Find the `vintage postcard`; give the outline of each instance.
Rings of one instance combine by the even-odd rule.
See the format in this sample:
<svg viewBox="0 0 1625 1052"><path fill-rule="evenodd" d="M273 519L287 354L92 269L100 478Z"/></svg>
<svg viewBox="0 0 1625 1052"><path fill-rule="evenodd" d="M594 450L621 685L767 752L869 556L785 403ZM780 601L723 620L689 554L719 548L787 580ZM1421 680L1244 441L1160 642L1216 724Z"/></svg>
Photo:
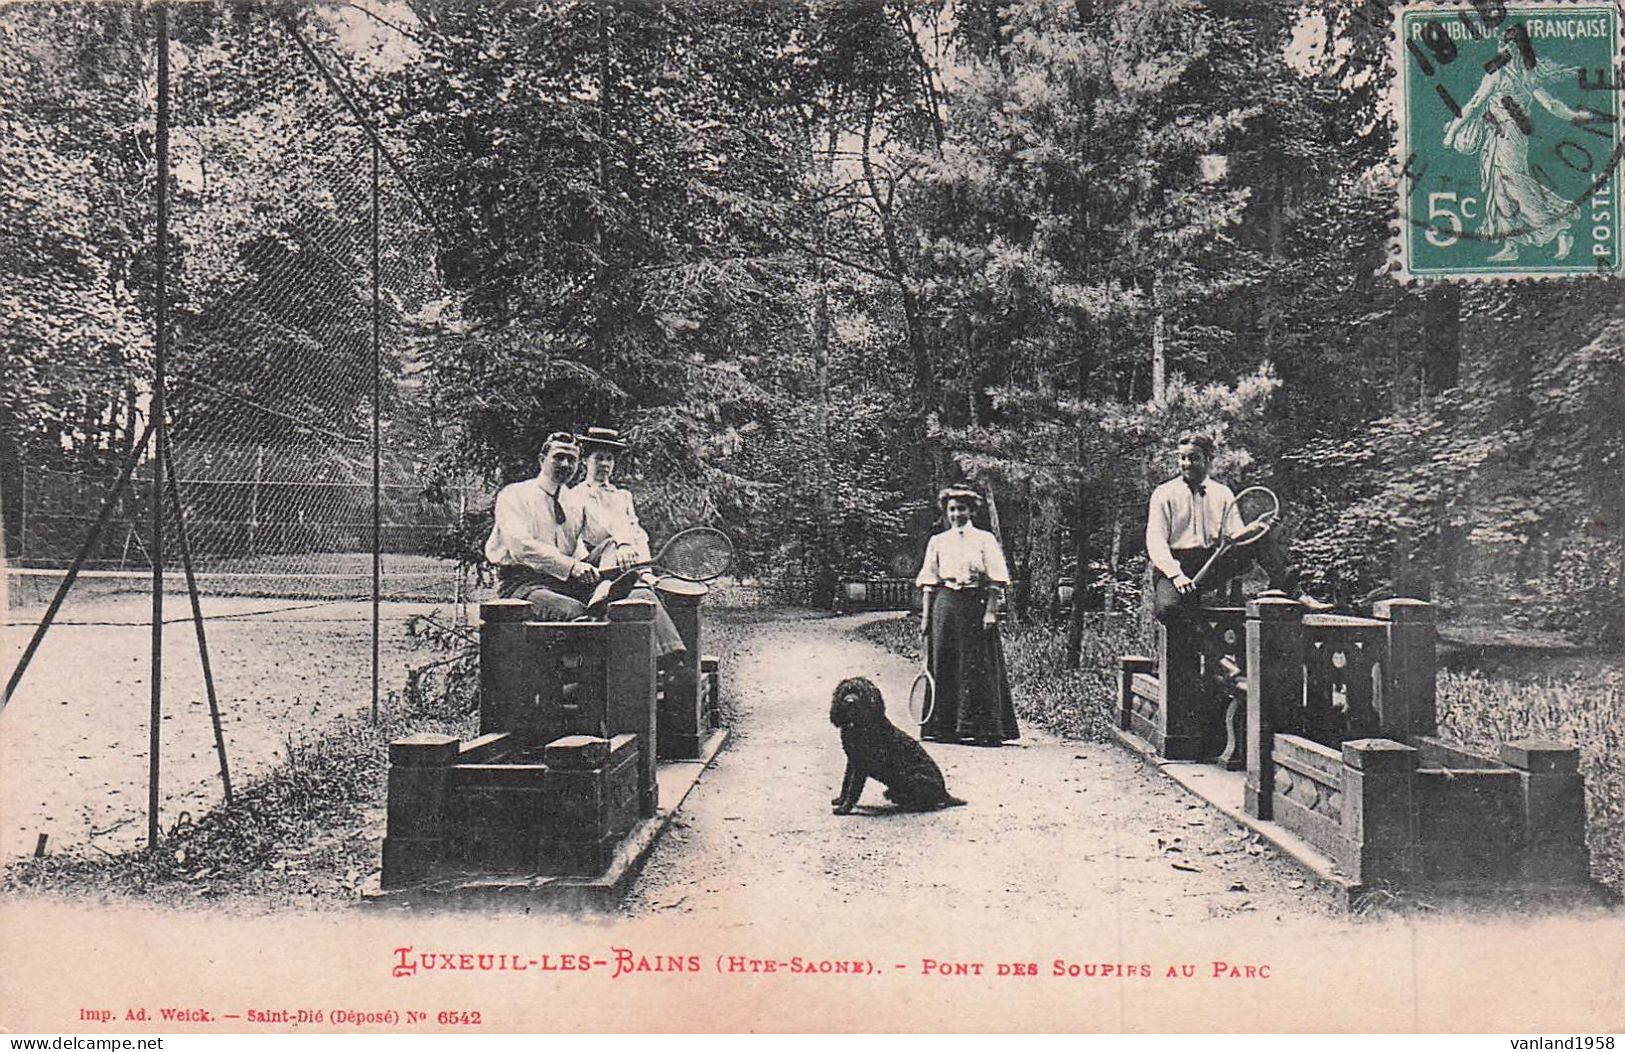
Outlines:
<svg viewBox="0 0 1625 1052"><path fill-rule="evenodd" d="M5 692L0 718L0 1031L37 1035L709 1032L1510 1034L1607 1050L1625 1029L1625 633L1621 605L1625 368L1619 204L1623 7L1612 0L959 0L40 3L0 4L0 504Z"/></svg>

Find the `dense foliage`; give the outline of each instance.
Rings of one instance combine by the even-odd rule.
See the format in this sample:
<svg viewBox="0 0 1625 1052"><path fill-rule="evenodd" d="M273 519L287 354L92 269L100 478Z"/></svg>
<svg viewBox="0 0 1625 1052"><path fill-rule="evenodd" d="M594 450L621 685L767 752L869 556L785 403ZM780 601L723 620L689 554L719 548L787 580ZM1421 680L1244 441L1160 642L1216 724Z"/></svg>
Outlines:
<svg viewBox="0 0 1625 1052"><path fill-rule="evenodd" d="M935 488L966 474L993 493L999 528L1035 613L1072 577L1089 607L1117 605L1137 588L1145 495L1168 472L1173 438L1193 426L1223 439L1227 479L1272 484L1287 500L1302 561L1345 599L1386 592L1432 595L1463 617L1511 617L1601 642L1619 642L1625 314L1611 284L1408 288L1384 273L1392 210L1385 21L1369 3L1216 3L1197 0L772 0L481 5L399 0L362 10L194 4L177 17L179 357L176 428L281 437L317 422L342 435L365 422L367 246L355 236L362 140L289 35L300 33L359 101L428 213L396 217L391 242L433 241L436 294L390 300L405 333L388 358L396 435L434 435L440 471L504 481L530 472L539 438L557 427L622 426L637 444L626 470L654 531L714 521L737 535L746 571L805 579L822 596L842 577L909 573L933 524ZM142 425L150 387L153 59L151 12L122 5L23 5L0 11L6 221L0 229L7 496L19 462L115 461Z"/></svg>

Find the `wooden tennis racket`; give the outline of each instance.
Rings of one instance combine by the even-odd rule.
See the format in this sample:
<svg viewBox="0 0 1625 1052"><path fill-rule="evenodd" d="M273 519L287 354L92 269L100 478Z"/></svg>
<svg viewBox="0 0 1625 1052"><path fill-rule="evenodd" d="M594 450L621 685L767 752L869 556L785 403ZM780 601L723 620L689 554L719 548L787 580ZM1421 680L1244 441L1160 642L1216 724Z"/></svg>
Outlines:
<svg viewBox="0 0 1625 1052"><path fill-rule="evenodd" d="M631 569L648 568L664 575L674 576L691 581L708 582L727 573L732 564L734 549L730 538L720 530L702 526L684 530L670 538L650 562Z"/></svg>
<svg viewBox="0 0 1625 1052"><path fill-rule="evenodd" d="M1240 492L1225 511L1220 524L1220 544L1191 580L1198 588L1211 568L1230 550L1251 545L1265 537L1279 518L1281 509L1279 500L1272 491L1264 487L1250 487Z"/></svg>
<svg viewBox="0 0 1625 1052"><path fill-rule="evenodd" d="M922 647L922 665L911 686L908 701L908 709L911 719L918 725L924 725L930 718L934 711L935 693L935 683L928 667L928 658L929 640Z"/></svg>
<svg viewBox="0 0 1625 1052"><path fill-rule="evenodd" d="M599 609L608 603L626 598L638 584L646 572L698 582L708 582L726 573L731 567L734 551L731 541L725 533L714 528L701 526L684 530L669 538L654 558L627 568L611 581L602 582L589 603L589 610Z"/></svg>

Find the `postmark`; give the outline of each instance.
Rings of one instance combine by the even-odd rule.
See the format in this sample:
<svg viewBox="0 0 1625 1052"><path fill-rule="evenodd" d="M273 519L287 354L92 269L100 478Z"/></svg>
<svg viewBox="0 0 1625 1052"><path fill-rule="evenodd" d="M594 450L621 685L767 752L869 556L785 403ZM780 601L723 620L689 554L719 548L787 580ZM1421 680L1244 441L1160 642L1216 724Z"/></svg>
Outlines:
<svg viewBox="0 0 1625 1052"><path fill-rule="evenodd" d="M1396 8L1392 46L1398 209L1396 253L1400 278L1466 281L1568 277L1619 277L1625 265L1621 244L1622 79L1621 48L1622 12L1619 0L1421 0Z"/></svg>

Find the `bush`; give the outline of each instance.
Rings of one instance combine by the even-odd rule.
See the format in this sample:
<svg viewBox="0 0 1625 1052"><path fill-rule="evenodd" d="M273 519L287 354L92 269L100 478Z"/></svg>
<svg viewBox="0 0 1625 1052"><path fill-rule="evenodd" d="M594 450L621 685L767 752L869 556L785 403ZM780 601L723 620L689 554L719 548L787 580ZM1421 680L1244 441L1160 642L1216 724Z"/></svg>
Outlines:
<svg viewBox="0 0 1625 1052"><path fill-rule="evenodd" d="M1535 590L1531 603L1537 624L1563 631L1577 642L1617 649L1625 642L1625 624L1622 620L1621 594L1625 594L1622 566L1625 561L1625 546L1616 538L1583 538L1570 541L1556 558L1549 574L1533 582Z"/></svg>
<svg viewBox="0 0 1625 1052"><path fill-rule="evenodd" d="M1580 769L1586 780L1588 841L1594 877L1617 892L1625 892L1625 674L1612 659L1583 658L1542 661L1537 667L1502 666L1440 671L1437 681L1440 735L1492 753L1502 742L1532 737L1574 745L1580 749Z"/></svg>

